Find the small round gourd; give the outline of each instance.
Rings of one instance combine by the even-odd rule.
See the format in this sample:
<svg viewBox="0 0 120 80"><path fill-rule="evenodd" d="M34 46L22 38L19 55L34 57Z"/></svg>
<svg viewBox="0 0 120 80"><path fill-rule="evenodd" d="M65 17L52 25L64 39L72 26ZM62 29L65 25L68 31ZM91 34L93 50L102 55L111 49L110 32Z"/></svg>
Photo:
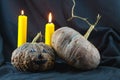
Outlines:
<svg viewBox="0 0 120 80"><path fill-rule="evenodd" d="M86 39L78 32L71 28L67 27L63 27L61 28L60 28L54 32L52 38L52 43L51 41L52 46L56 52L58 56L65 60L68 64L76 68L83 70L87 70L96 68L99 65L100 61L100 56L99 52L96 47L92 44Z"/></svg>
<svg viewBox="0 0 120 80"><path fill-rule="evenodd" d="M53 68L54 66L54 62L55 58L53 49L49 46L41 42L39 43L33 42L35 43L26 43L14 50L12 54L11 61L12 65L18 69L18 70L23 71L27 71L36 72L48 70Z"/></svg>

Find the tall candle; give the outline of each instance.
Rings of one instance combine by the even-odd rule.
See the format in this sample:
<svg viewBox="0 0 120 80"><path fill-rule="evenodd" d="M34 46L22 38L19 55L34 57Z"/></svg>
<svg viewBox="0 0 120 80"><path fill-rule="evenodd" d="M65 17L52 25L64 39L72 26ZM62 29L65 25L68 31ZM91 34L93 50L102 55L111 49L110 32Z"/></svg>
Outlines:
<svg viewBox="0 0 120 80"><path fill-rule="evenodd" d="M45 27L45 44L49 45L50 47L51 45L51 38L53 33L55 29L55 26L52 22L52 15L53 14L49 13L48 20L48 22Z"/></svg>
<svg viewBox="0 0 120 80"><path fill-rule="evenodd" d="M24 15L24 11L22 9L21 11L21 15L18 16L18 46L17 44L18 47L25 43L26 43L27 37L27 16Z"/></svg>

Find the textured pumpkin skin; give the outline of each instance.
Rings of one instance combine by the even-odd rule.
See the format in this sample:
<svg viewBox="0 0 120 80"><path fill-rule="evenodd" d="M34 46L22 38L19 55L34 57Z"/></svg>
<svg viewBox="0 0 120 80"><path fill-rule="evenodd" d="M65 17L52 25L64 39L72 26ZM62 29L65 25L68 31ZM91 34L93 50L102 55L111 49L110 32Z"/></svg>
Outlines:
<svg viewBox="0 0 120 80"><path fill-rule="evenodd" d="M55 58L53 49L49 46L45 45L47 44L41 43L33 43L35 44L29 43L24 44L23 46L19 47L13 51L12 55L11 60L12 65L18 69L18 70L23 71L27 71L36 72L48 70L53 68L54 66L54 62Z"/></svg>
<svg viewBox="0 0 120 80"><path fill-rule="evenodd" d="M68 64L76 68L83 70L87 70L96 68L99 65L100 61L100 56L99 52L95 46L93 45L78 32L72 29L73 28L66 27L62 27L55 31L52 37L52 46L55 50L56 51L58 56L65 60Z"/></svg>

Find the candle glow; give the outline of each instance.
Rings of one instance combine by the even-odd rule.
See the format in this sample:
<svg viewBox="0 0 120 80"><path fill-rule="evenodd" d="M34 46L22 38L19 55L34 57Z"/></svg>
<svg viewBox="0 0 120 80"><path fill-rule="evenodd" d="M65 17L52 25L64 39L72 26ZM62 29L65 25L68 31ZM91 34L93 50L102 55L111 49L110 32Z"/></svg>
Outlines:
<svg viewBox="0 0 120 80"><path fill-rule="evenodd" d="M24 10L21 10L21 15L24 15Z"/></svg>
<svg viewBox="0 0 120 80"><path fill-rule="evenodd" d="M48 18L48 22L51 23L52 21L52 15L50 11Z"/></svg>

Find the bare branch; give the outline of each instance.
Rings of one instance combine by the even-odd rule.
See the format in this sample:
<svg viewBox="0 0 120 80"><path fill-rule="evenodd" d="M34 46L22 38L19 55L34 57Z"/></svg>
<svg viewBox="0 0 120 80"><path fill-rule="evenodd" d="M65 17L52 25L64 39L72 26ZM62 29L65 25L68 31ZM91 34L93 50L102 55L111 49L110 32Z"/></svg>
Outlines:
<svg viewBox="0 0 120 80"><path fill-rule="evenodd" d="M74 16L74 12L75 4L76 6L75 0L71 0L73 1L72 13L72 16Z"/></svg>
<svg viewBox="0 0 120 80"><path fill-rule="evenodd" d="M98 14L96 22L93 24L96 26L101 17L99 14Z"/></svg>
<svg viewBox="0 0 120 80"><path fill-rule="evenodd" d="M75 0L71 0L73 1L72 11L71 12L72 16L68 19L66 20L68 21L72 20L74 18L78 18L86 22L90 27L86 33L85 34L84 36L87 40L89 36L94 28L97 24L101 17L99 14L98 14L96 22L93 24L90 23L87 19L88 18L84 18L79 16L74 15L74 11L75 5L76 5Z"/></svg>
<svg viewBox="0 0 120 80"><path fill-rule="evenodd" d="M84 21L90 26L93 24L89 24L91 23L86 19L88 18L84 18L79 16L74 15L74 11L75 5L76 5L75 0L71 0L73 1L72 12L71 11L72 16L68 19L66 20L68 21L72 20L74 18L78 18Z"/></svg>

